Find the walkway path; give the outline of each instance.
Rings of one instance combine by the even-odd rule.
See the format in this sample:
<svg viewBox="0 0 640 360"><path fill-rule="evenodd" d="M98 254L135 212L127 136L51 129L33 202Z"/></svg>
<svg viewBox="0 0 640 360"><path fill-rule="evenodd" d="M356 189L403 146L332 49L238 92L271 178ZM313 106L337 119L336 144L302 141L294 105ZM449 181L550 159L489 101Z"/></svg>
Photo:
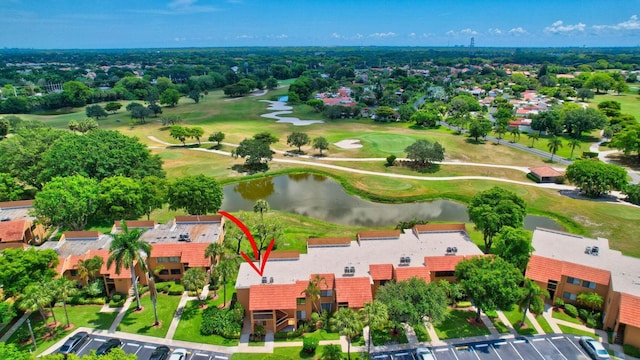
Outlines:
<svg viewBox="0 0 640 360"><path fill-rule="evenodd" d="M13 324L1 338L0 336L0 342L6 342L13 333L28 319L32 312L28 311L23 314L23 315L14 325Z"/></svg>
<svg viewBox="0 0 640 360"><path fill-rule="evenodd" d="M188 291L184 291L178 305L166 335L165 334L165 339L172 339L174 335L180 320L181 316L188 301L196 298L188 297Z"/></svg>
<svg viewBox="0 0 640 360"><path fill-rule="evenodd" d="M129 297L128 297L124 304L120 309L118 314L114 320L108 331L110 333L115 333L117 328L131 305L134 300L135 302L135 297L131 296Z"/></svg>
<svg viewBox="0 0 640 360"><path fill-rule="evenodd" d="M602 162L609 163L615 163L610 160L608 156L614 154L619 153L623 153L618 150L613 150L599 151L599 147L602 146L602 142L608 141L609 140L602 140L599 142L591 145L589 151L592 152L598 153L598 157ZM625 168L628 174L631 179L631 183L637 184L640 183L640 175L635 171L629 168Z"/></svg>

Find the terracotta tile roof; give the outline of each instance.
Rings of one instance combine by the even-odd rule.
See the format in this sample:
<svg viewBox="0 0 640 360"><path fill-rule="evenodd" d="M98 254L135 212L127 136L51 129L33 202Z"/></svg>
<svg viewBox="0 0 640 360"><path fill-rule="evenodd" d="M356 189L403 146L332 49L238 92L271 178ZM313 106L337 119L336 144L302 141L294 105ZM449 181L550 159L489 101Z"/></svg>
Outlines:
<svg viewBox="0 0 640 360"><path fill-rule="evenodd" d="M420 279L424 280L426 282L430 282L430 274L429 269L423 266L418 267L395 267L395 277L397 281L401 281L408 280L414 277Z"/></svg>
<svg viewBox="0 0 640 360"><path fill-rule="evenodd" d="M103 275L107 275L111 279L131 279L131 271L123 266L120 270L120 274L117 274L115 270L115 263L112 263L110 267L107 268L107 261L109 257L109 250L88 250L84 257L86 259L92 258L97 255L103 259L103 264L99 274ZM74 264L68 264L72 266L76 264Z"/></svg>
<svg viewBox="0 0 640 360"><path fill-rule="evenodd" d="M353 278L336 278L336 298L338 303L348 303L348 308L362 308L366 302L371 302L372 300L371 285L369 277L355 277Z"/></svg>
<svg viewBox="0 0 640 360"><path fill-rule="evenodd" d="M539 176L540 177L555 177L564 175L560 172L548 166L538 166L540 167L535 167L529 168L530 172L535 174Z"/></svg>
<svg viewBox="0 0 640 360"><path fill-rule="evenodd" d="M317 274L318 276L319 275L321 279L324 279L324 281L320 282L320 290L331 290L335 288L335 274L331 273L327 273L325 274ZM309 279L310 282L314 280L316 274L312 274L311 275ZM306 289L306 285L305 283L305 287Z"/></svg>
<svg viewBox="0 0 640 360"><path fill-rule="evenodd" d="M369 272L373 280L391 280L393 277L393 265L389 264L369 264Z"/></svg>
<svg viewBox="0 0 640 360"><path fill-rule="evenodd" d="M0 209L22 208L32 207L33 203L33 200L21 200L17 201L12 201L0 202Z"/></svg>
<svg viewBox="0 0 640 360"><path fill-rule="evenodd" d="M583 265L566 262L563 262L562 274L568 276L574 277L579 279L597 283L600 284L608 285L610 281L610 272L607 270L600 269Z"/></svg>
<svg viewBox="0 0 640 360"><path fill-rule="evenodd" d="M549 279L560 282L562 274L563 262L559 260L543 257L542 256L532 255L529 261L526 273L526 277L539 282L547 283Z"/></svg>
<svg viewBox="0 0 640 360"><path fill-rule="evenodd" d="M278 310L276 309L287 310L294 309L297 307L296 300L301 293L300 286L297 284L269 284L253 285L250 287L249 306L249 311L270 310Z"/></svg>
<svg viewBox="0 0 640 360"><path fill-rule="evenodd" d="M65 239L91 239L95 238L96 239L100 237L100 233L97 231L67 231L63 233L63 235Z"/></svg>
<svg viewBox="0 0 640 360"><path fill-rule="evenodd" d="M269 255L268 261L269 260L273 260L292 259L299 259L300 255L300 252L296 250L281 250L279 251L272 251Z"/></svg>
<svg viewBox="0 0 640 360"><path fill-rule="evenodd" d="M210 243L164 243L160 244L153 244L152 247L150 256L155 257L167 257L180 256L180 262L185 264L190 267L208 267L211 265L210 258L204 256L205 249Z"/></svg>
<svg viewBox="0 0 640 360"><path fill-rule="evenodd" d="M422 224L416 225L412 228L418 233L438 232L443 231L466 231L466 226L463 222L463 224Z"/></svg>
<svg viewBox="0 0 640 360"><path fill-rule="evenodd" d="M21 219L19 220L15 220L0 222L0 242L4 243L9 242L23 241L25 228L26 228L27 224L26 220Z"/></svg>
<svg viewBox="0 0 640 360"><path fill-rule="evenodd" d="M361 231L357 233L358 239L361 240L379 239L386 238L397 238L401 235L401 230L372 230L368 231Z"/></svg>
<svg viewBox="0 0 640 360"><path fill-rule="evenodd" d="M347 237L344 237L340 238L309 238L307 241L307 246L319 246L340 245L348 245L351 243L352 239Z"/></svg>
<svg viewBox="0 0 640 360"><path fill-rule="evenodd" d="M203 222L221 222L223 216L219 215L185 215L183 216L176 216L175 218L175 222L178 223L182 223Z"/></svg>
<svg viewBox="0 0 640 360"><path fill-rule="evenodd" d="M640 328L640 297L639 297L624 293L621 293L620 304L619 322L638 328Z"/></svg>
<svg viewBox="0 0 640 360"><path fill-rule="evenodd" d="M424 259L425 265L428 270L432 272L437 271L454 271L457 264L465 259L465 257L461 255L450 255L446 256L426 256Z"/></svg>

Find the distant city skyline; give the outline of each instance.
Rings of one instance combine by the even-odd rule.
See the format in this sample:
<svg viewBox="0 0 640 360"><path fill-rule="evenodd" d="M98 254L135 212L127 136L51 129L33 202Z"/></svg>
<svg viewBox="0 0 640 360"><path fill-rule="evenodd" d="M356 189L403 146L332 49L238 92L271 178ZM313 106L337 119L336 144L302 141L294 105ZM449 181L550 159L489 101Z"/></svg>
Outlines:
<svg viewBox="0 0 640 360"><path fill-rule="evenodd" d="M443 0L439 1L377 0L360 1L256 0L101 0L0 0L0 48L66 49L212 47L285 46L468 46L473 36L477 47L640 47L640 0L617 0L606 2L599 0L531 1L509 1Z"/></svg>

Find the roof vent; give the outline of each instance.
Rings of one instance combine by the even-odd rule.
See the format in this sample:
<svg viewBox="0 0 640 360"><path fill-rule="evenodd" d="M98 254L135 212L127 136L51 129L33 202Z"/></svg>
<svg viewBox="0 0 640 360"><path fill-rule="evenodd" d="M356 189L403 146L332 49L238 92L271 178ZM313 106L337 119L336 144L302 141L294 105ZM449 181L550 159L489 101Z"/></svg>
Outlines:
<svg viewBox="0 0 640 360"><path fill-rule="evenodd" d="M262 281L261 279L262 284L266 284L267 282L267 277L262 277Z"/></svg>
<svg viewBox="0 0 640 360"><path fill-rule="evenodd" d="M355 267L351 266L349 269L349 270L351 274L355 274Z"/></svg>
<svg viewBox="0 0 640 360"><path fill-rule="evenodd" d="M272 277L269 278L269 283L272 284L273 284L274 280L274 278Z"/></svg>

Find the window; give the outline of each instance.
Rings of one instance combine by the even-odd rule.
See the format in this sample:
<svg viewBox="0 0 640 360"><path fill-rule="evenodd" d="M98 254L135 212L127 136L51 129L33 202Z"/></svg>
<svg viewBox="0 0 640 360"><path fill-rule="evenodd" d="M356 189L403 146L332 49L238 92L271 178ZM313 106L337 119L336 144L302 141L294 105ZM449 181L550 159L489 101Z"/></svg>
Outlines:
<svg viewBox="0 0 640 360"><path fill-rule="evenodd" d="M563 294L563 298L566 299L575 301L577 296L576 295L576 294L568 292L564 292Z"/></svg>
<svg viewBox="0 0 640 360"><path fill-rule="evenodd" d="M298 320L302 320L306 319L306 311L296 311L296 317Z"/></svg>
<svg viewBox="0 0 640 360"><path fill-rule="evenodd" d="M326 311L331 312L332 310L332 303L321 303L321 307L322 311Z"/></svg>
<svg viewBox="0 0 640 360"><path fill-rule="evenodd" d="M174 256L176 257L159 257L155 260L159 263L176 262L180 262L180 257L178 256Z"/></svg>
<svg viewBox="0 0 640 360"><path fill-rule="evenodd" d="M348 308L348 303L346 302L340 302L342 303L338 303L338 308Z"/></svg>
<svg viewBox="0 0 640 360"><path fill-rule="evenodd" d="M333 296L333 290L321 290L321 296L324 297L328 297Z"/></svg>
<svg viewBox="0 0 640 360"><path fill-rule="evenodd" d="M567 283L575 285L580 285L580 279L579 279L572 277L567 277Z"/></svg>
<svg viewBox="0 0 640 360"><path fill-rule="evenodd" d="M70 276L78 276L78 270L73 269L71 270L70 271Z"/></svg>
<svg viewBox="0 0 640 360"><path fill-rule="evenodd" d="M450 277L455 276L455 271L436 271L435 273L435 277Z"/></svg>
<svg viewBox="0 0 640 360"><path fill-rule="evenodd" d="M159 275L167 275L169 274L169 270L165 269L161 270L160 269Z"/></svg>
<svg viewBox="0 0 640 360"><path fill-rule="evenodd" d="M306 303L306 299L304 298L297 298L297 305L305 305Z"/></svg>
<svg viewBox="0 0 640 360"><path fill-rule="evenodd" d="M557 281L553 280L548 280L547 290L550 290L555 291L557 288Z"/></svg>
<svg viewBox="0 0 640 360"><path fill-rule="evenodd" d="M171 269L170 271L171 275L179 275L181 274L181 270L179 269Z"/></svg>
<svg viewBox="0 0 640 360"><path fill-rule="evenodd" d="M584 280L583 282L582 280L582 286L591 289L595 289L596 287L596 283Z"/></svg>

